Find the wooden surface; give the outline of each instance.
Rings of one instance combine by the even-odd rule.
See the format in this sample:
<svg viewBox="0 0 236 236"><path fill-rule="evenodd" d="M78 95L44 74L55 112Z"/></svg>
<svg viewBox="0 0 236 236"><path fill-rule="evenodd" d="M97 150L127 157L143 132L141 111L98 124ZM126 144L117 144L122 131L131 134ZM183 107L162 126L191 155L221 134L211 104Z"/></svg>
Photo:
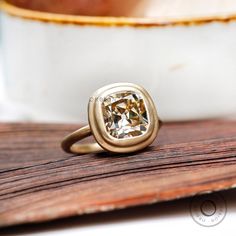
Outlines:
<svg viewBox="0 0 236 236"><path fill-rule="evenodd" d="M0 124L0 225L4 226L32 222L38 222L80 214L112 210L120 208L169 200L193 195L205 191L215 191L236 186L236 121L203 121L199 122L165 124L159 134L158 138L152 146L141 152L125 155L112 155L108 153L75 156L63 153L60 148L60 140L64 135L79 127L75 125L23 124Z"/></svg>

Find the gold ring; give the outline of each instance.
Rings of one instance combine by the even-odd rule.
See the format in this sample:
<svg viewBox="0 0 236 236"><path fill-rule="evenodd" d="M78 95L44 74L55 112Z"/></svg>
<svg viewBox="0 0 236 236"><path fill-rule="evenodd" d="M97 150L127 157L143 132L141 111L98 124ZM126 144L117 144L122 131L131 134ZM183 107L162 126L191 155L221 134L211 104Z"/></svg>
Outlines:
<svg viewBox="0 0 236 236"><path fill-rule="evenodd" d="M61 143L62 148L65 152L77 154L84 154L94 152L106 151L120 153L126 153L140 150L146 147L152 143L156 137L161 125L161 121L158 117L154 102L146 90L140 86L130 83L116 83L98 89L89 100L88 109L88 115L89 125L85 126L66 136ZM95 137L96 143L80 144L77 142L91 135Z"/></svg>

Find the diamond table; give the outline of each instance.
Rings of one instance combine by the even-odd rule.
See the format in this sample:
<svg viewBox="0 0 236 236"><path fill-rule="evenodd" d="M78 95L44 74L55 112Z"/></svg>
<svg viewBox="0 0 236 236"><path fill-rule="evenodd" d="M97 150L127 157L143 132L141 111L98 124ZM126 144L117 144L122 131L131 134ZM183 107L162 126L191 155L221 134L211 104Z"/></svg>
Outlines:
<svg viewBox="0 0 236 236"><path fill-rule="evenodd" d="M132 92L122 92L124 93L111 94L105 98L102 104L103 115L106 128L109 134L114 137L119 139L124 138L137 136L141 135L146 132L148 124L148 120L146 107L143 100L142 96L136 93Z"/></svg>

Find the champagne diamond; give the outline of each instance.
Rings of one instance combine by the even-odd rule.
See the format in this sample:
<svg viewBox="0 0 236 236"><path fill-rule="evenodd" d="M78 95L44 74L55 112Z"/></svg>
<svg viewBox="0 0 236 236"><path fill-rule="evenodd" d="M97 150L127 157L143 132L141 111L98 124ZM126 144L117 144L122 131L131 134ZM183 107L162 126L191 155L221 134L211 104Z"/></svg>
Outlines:
<svg viewBox="0 0 236 236"><path fill-rule="evenodd" d="M110 135L116 138L120 139L138 136L143 134L146 132L148 124L148 119L145 104L141 95L131 91L126 92L122 92L110 95L105 98L102 104L102 108L105 125L107 130Z"/></svg>

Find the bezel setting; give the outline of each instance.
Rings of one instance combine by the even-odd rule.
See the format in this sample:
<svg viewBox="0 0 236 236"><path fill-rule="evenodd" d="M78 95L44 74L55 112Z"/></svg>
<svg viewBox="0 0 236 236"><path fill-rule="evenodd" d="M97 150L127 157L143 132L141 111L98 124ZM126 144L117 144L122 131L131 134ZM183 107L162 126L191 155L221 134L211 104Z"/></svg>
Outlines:
<svg viewBox="0 0 236 236"><path fill-rule="evenodd" d="M100 146L104 149L108 151L113 152L124 153L137 151L151 144L154 140L157 135L159 128L160 124L157 113L154 103L152 99L146 90L140 86L130 83L116 83L111 85L105 86L97 90L89 100L88 109L89 123L90 127L95 139ZM120 139L114 137L107 131L103 116L102 106L105 98L112 94L120 94L125 92L132 92L141 96L144 102L147 114L148 120L147 130L142 134L137 136L124 138Z"/></svg>

